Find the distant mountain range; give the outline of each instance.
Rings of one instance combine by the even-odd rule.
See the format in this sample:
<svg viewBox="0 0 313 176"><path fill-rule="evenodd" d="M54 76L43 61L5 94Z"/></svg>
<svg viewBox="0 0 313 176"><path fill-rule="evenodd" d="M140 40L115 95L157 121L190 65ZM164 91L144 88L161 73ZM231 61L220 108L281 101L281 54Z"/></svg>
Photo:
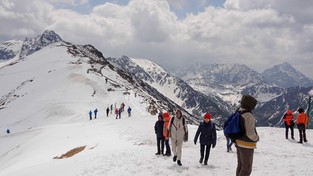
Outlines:
<svg viewBox="0 0 313 176"><path fill-rule="evenodd" d="M183 109L185 115L188 116L190 123L198 123L201 119L201 115L206 112L210 112L213 116L218 125L222 125L224 119L238 107L239 101L243 94L249 94L255 96L259 102L254 113L257 118L257 124L264 126L277 126L281 125L281 118L287 109L291 109L295 112L300 107L307 108L307 98L308 92L312 90L313 80L306 77L286 62L259 73L242 64L203 64L199 63L181 68L173 72L168 72L163 68L155 63L145 59L136 59L125 56L117 58L103 57L103 54L91 45L76 45L63 41L60 36L53 31L45 31L42 35L32 38L27 38L23 41L9 41L0 45L0 60L7 61L17 57L21 59L25 58L53 43L62 43L74 57L88 57L92 66L89 71L100 74L102 69L108 66L127 81L130 85L122 85L125 87L135 87L139 95L146 97L146 100L151 102L151 106L156 110L166 110L173 111L178 108Z"/></svg>

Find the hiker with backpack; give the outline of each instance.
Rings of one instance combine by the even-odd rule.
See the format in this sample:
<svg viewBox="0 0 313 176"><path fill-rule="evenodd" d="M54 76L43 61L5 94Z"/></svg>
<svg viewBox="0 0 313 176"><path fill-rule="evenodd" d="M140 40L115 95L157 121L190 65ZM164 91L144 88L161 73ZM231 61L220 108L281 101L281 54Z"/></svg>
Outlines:
<svg viewBox="0 0 313 176"><path fill-rule="evenodd" d="M155 124L154 128L157 140L157 153L154 154L156 155L160 155L162 154L163 156L164 152L163 154L164 148L164 142L163 129L164 125L163 116L164 115L160 114L158 115L158 119Z"/></svg>
<svg viewBox="0 0 313 176"><path fill-rule="evenodd" d="M289 110L284 114L283 119L285 126L285 136L287 140L288 138L288 130L290 127L291 135L291 139L294 139L294 126L295 124L293 120L293 115L291 110Z"/></svg>
<svg viewBox="0 0 313 176"><path fill-rule="evenodd" d="M106 110L107 117L108 117L110 110L108 106Z"/></svg>
<svg viewBox="0 0 313 176"><path fill-rule="evenodd" d="M96 109L94 110L95 120L97 117L98 110Z"/></svg>
<svg viewBox="0 0 313 176"><path fill-rule="evenodd" d="M163 131L163 135L165 139L165 141L166 151L164 155L167 156L171 156L171 151L169 143L169 136L168 138L166 134L168 134L168 130L170 118L170 116L168 112L164 112L166 113L163 113L163 118L164 124Z"/></svg>
<svg viewBox="0 0 313 176"><path fill-rule="evenodd" d="M178 166L182 166L181 160L182 154L182 146L183 142L187 142L188 140L188 130L186 121L182 114L181 110L177 110L176 112L176 116L172 117L170 120L169 129L168 127L169 132L167 136L171 138L172 149L173 155L174 153L173 161L175 162L177 161Z"/></svg>
<svg viewBox="0 0 313 176"><path fill-rule="evenodd" d="M194 140L194 144L196 145L198 137L199 137L200 134L200 158L199 163L202 163L204 158L204 165L207 165L210 153L210 151L211 145L213 149L214 148L216 144L216 128L214 122L211 121L211 115L208 113L206 113L203 117L203 122L201 122L195 135ZM204 151L206 151L205 154L204 156ZM204 157L205 155L205 159Z"/></svg>
<svg viewBox="0 0 313 176"><path fill-rule="evenodd" d="M297 116L296 122L299 132L300 139L298 143L302 143L301 144L304 142L307 142L306 134L305 130L308 124L308 116L304 113L304 109L303 108L299 108L298 111L299 112L298 117Z"/></svg>
<svg viewBox="0 0 313 176"><path fill-rule="evenodd" d="M237 163L236 176L248 176L251 174L252 170L253 158L254 150L256 147L256 143L260 140L256 130L255 123L255 118L251 111L255 109L257 102L255 98L249 95L243 95L240 102L240 108L233 114L227 120L224 125L224 134L228 137L234 142L237 149Z"/></svg>

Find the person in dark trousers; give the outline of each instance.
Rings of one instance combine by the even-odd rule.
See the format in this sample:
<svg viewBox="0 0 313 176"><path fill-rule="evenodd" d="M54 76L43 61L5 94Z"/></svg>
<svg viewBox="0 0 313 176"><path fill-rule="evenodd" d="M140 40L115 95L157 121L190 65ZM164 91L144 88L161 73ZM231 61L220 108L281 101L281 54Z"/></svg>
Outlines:
<svg viewBox="0 0 313 176"><path fill-rule="evenodd" d="M110 108L108 106L106 110L107 117L108 117L110 110Z"/></svg>
<svg viewBox="0 0 313 176"><path fill-rule="evenodd" d="M158 119L155 124L154 128L157 140L157 153L154 154L156 155L163 155L164 147L164 140L163 131L164 123L162 114L159 114L158 117Z"/></svg>
<svg viewBox="0 0 313 176"><path fill-rule="evenodd" d="M170 116L168 112L164 112L166 113L163 113L163 118L164 124L163 131L163 135L165 139L165 141L166 151L164 155L167 156L171 156L171 149L169 143L169 137L167 137L168 132L168 128L170 119Z"/></svg>
<svg viewBox="0 0 313 176"><path fill-rule="evenodd" d="M233 143L230 138L226 137L226 141L227 151L228 152L232 151L231 145L232 147Z"/></svg>
<svg viewBox="0 0 313 176"><path fill-rule="evenodd" d="M6 131L7 134L10 134L10 130L8 128Z"/></svg>
<svg viewBox="0 0 313 176"><path fill-rule="evenodd" d="M97 118L97 114L98 110L96 109L94 110L95 120Z"/></svg>
<svg viewBox="0 0 313 176"><path fill-rule="evenodd" d="M240 118L240 123L241 129L245 129L245 131L244 136L240 138L235 140L235 145L237 149L237 163L236 176L248 176L251 174L252 170L253 159L254 149L256 148L256 144L259 140L259 137L256 130L255 123L255 118L251 112L253 110L254 110L257 104L257 100L253 97L249 95L243 95L240 102L240 108L237 110L241 112L244 111L249 111L249 112L242 114Z"/></svg>
<svg viewBox="0 0 313 176"><path fill-rule="evenodd" d="M89 115L91 121L92 119L92 111L90 109Z"/></svg>
<svg viewBox="0 0 313 176"><path fill-rule="evenodd" d="M131 110L132 110L129 106L127 111L128 113L128 117L132 116L131 115Z"/></svg>
<svg viewBox="0 0 313 176"><path fill-rule="evenodd" d="M297 126L299 131L299 135L300 139L298 143L301 143L302 145L303 142L307 142L306 133L306 131L305 130L308 124L308 116L304 113L304 109L303 108L299 108L298 111L299 113L297 118L296 121Z"/></svg>
<svg viewBox="0 0 313 176"><path fill-rule="evenodd" d="M199 137L200 134L200 158L199 163L202 163L204 158L204 165L207 165L210 153L211 145L213 149L214 148L216 144L216 128L214 122L211 121L211 115L208 113L206 113L203 117L203 122L201 122L195 135L194 140L194 144L196 145L198 137Z"/></svg>
<svg viewBox="0 0 313 176"><path fill-rule="evenodd" d="M285 136L287 140L288 138L288 129L290 129L291 133L291 139L294 139L294 126L293 115L291 110L289 110L284 114L283 119L285 126Z"/></svg>

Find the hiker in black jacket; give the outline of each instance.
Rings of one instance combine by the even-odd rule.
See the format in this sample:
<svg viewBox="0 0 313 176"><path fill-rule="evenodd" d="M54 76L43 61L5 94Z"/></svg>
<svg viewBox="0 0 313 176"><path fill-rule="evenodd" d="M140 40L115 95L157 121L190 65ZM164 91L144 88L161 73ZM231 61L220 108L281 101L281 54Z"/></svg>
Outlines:
<svg viewBox="0 0 313 176"><path fill-rule="evenodd" d="M199 162L202 163L204 158L204 165L207 165L210 153L210 151L211 145L213 149L214 148L216 144L216 128L214 122L210 121L211 117L209 113L206 113L203 118L204 120L205 121L201 122L196 133L194 140L194 144L196 145L198 137L199 137L200 134L200 159ZM206 151L205 154L204 156L204 151ZM205 159L204 157L205 155Z"/></svg>
<svg viewBox="0 0 313 176"><path fill-rule="evenodd" d="M156 155L160 155L162 154L163 156L164 146L164 142L163 129L164 123L162 114L159 114L158 117L158 121L156 122L154 127L157 140L157 153L154 154Z"/></svg>

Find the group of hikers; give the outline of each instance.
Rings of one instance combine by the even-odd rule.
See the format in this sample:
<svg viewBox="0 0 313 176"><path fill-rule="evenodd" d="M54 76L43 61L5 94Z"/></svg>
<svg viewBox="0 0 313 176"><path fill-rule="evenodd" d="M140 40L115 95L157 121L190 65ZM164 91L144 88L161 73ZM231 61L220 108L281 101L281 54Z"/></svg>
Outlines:
<svg viewBox="0 0 313 176"><path fill-rule="evenodd" d="M224 125L224 132L226 139L227 152L231 151L232 144L234 144L237 150L237 161L236 176L243 176L250 175L252 171L253 156L256 145L259 140L259 136L256 129L255 118L252 112L255 108L257 104L257 100L253 97L249 95L243 95L240 101L240 107L235 111L240 113L240 119L239 124L240 128L244 129L242 136L234 139L226 136ZM173 161L182 167L182 150L183 142L188 141L188 128L185 117L182 114L181 110L177 110L175 115L171 118L168 112L160 113L154 127L157 140L157 150L156 155L171 156L171 151L169 143L169 139L171 139L171 143L173 156ZM194 144L196 145L200 135L200 156L199 163L208 164L210 153L210 149L215 147L217 139L215 123L211 120L211 116L208 112L203 115L203 120L199 125L193 140ZM287 111L283 118L286 129L286 139L288 139L288 129L291 129L291 138L294 139L294 134L293 130L295 123L299 131L300 139L298 143L308 142L307 141L305 130L308 124L308 117L304 112L304 108L298 108L298 116L295 122L291 110ZM166 151L164 153L164 143L166 147Z"/></svg>
<svg viewBox="0 0 313 176"><path fill-rule="evenodd" d="M115 105L114 112L116 116L116 119L121 119L121 115L124 111L125 107L124 101L122 104L121 102L120 108L116 107L116 102ZM89 114L89 119L92 120L93 116L92 118L93 112L94 113L94 119L98 118L97 117L98 110L96 109L92 112L90 109ZM111 112L112 115L113 111L113 104L111 104L109 108L108 106L106 109L106 116L108 117ZM130 106L129 106L127 110L128 116L129 117L131 117L131 112L132 110Z"/></svg>
<svg viewBox="0 0 313 176"><path fill-rule="evenodd" d="M296 125L299 131L299 139L298 143L302 144L304 142L308 142L307 138L306 137L306 130L305 130L308 125L308 116L304 113L304 109L303 108L299 108L298 111L298 115L296 121L294 121L294 117L292 112L293 111L289 109L284 115L283 117L283 121L285 125L285 136L287 140L288 138L288 132L290 128L291 134L291 139L295 140L294 135L294 126Z"/></svg>
<svg viewBox="0 0 313 176"><path fill-rule="evenodd" d="M183 142L188 141L188 128L185 117L182 114L181 110L177 110L175 115L171 118L168 112L165 112L158 115L158 121L156 122L154 127L156 135L157 141L157 153L154 154L158 155L171 156L171 151L169 143L169 139L171 139L171 143L173 156L173 162L177 162L178 166L182 166L182 150ZM227 145L228 151L231 150L230 146L233 141L237 149L237 164L236 175L239 176L246 175L250 175L252 171L252 167L254 148L256 148L256 143L260 140L256 130L255 125L255 118L251 112L255 107L258 101L253 97L249 95L244 95L240 102L240 108L236 111L247 111L248 113L242 114L242 119L240 122L242 126L246 129L243 137L229 142ZM196 145L199 137L200 149L200 156L199 163L208 164L210 154L210 150L216 146L217 138L216 127L215 123L211 119L210 113L205 113L203 116L203 121L200 123L193 139L194 144ZM166 150L164 154L164 144L165 142Z"/></svg>

